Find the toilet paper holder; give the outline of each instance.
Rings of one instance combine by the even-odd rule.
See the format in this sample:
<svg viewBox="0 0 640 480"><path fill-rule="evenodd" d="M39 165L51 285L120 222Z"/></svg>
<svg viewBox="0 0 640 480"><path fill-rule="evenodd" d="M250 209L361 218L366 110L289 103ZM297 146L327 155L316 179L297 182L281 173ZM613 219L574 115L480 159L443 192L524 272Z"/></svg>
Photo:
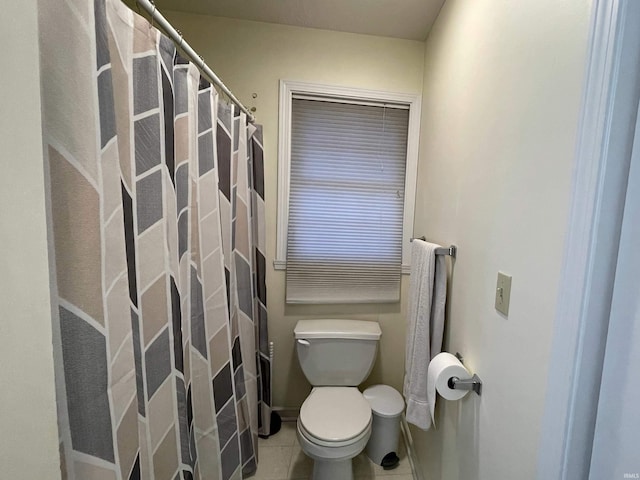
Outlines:
<svg viewBox="0 0 640 480"><path fill-rule="evenodd" d="M448 381L448 385L450 389L465 390L473 390L476 394L480 396L482 391L482 382L478 375L474 374L471 379L461 379L455 376L450 378ZM459 353L454 354L462 364L464 364L462 355Z"/></svg>

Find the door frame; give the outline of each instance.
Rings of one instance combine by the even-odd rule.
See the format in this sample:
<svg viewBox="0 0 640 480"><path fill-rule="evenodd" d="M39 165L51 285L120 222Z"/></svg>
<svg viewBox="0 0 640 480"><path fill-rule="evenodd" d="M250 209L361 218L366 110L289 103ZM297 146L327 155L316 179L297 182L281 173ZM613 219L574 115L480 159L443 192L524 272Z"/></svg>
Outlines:
<svg viewBox="0 0 640 480"><path fill-rule="evenodd" d="M537 476L538 480L581 480L588 478L609 319L623 211L640 93L640 3L635 0L593 0L581 113L575 152L572 193L564 251L564 256L553 335L545 408L541 429Z"/></svg>

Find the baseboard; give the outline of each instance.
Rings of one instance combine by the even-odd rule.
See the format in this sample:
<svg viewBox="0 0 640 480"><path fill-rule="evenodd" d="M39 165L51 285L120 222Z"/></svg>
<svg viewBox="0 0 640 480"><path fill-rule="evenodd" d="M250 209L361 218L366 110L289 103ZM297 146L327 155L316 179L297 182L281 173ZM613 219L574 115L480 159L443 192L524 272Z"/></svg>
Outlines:
<svg viewBox="0 0 640 480"><path fill-rule="evenodd" d="M272 410L280 415L282 422L296 422L299 415L299 408L293 407L273 407Z"/></svg>
<svg viewBox="0 0 640 480"><path fill-rule="evenodd" d="M407 455L412 471L412 475L414 480L424 480L422 472L418 462L410 430L403 413L401 421L401 429Z"/></svg>

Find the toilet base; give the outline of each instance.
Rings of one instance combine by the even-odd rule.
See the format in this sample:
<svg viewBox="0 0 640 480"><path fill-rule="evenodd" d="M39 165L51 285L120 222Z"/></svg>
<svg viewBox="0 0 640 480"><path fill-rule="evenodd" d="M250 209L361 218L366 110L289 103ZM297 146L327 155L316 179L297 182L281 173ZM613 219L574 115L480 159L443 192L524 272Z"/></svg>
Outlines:
<svg viewBox="0 0 640 480"><path fill-rule="evenodd" d="M352 459L363 451L371 434L371 423L357 438L353 439L351 443L335 446L319 445L309 440L304 434L299 420L297 426L297 435L302 451L314 461L313 470L311 480L353 480L353 476Z"/></svg>
<svg viewBox="0 0 640 480"><path fill-rule="evenodd" d="M313 467L312 480L353 480L353 474L352 461L351 459L335 461L324 461L316 459L315 458Z"/></svg>

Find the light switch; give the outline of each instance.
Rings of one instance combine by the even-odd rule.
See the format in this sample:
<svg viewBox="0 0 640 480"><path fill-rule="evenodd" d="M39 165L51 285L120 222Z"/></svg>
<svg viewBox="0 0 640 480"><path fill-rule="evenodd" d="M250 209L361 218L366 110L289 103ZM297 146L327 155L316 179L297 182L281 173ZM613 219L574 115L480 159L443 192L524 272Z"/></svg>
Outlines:
<svg viewBox="0 0 640 480"><path fill-rule="evenodd" d="M498 272L497 285L496 289L495 302L495 308L506 316L508 316L510 296L511 284L512 277L502 272Z"/></svg>

